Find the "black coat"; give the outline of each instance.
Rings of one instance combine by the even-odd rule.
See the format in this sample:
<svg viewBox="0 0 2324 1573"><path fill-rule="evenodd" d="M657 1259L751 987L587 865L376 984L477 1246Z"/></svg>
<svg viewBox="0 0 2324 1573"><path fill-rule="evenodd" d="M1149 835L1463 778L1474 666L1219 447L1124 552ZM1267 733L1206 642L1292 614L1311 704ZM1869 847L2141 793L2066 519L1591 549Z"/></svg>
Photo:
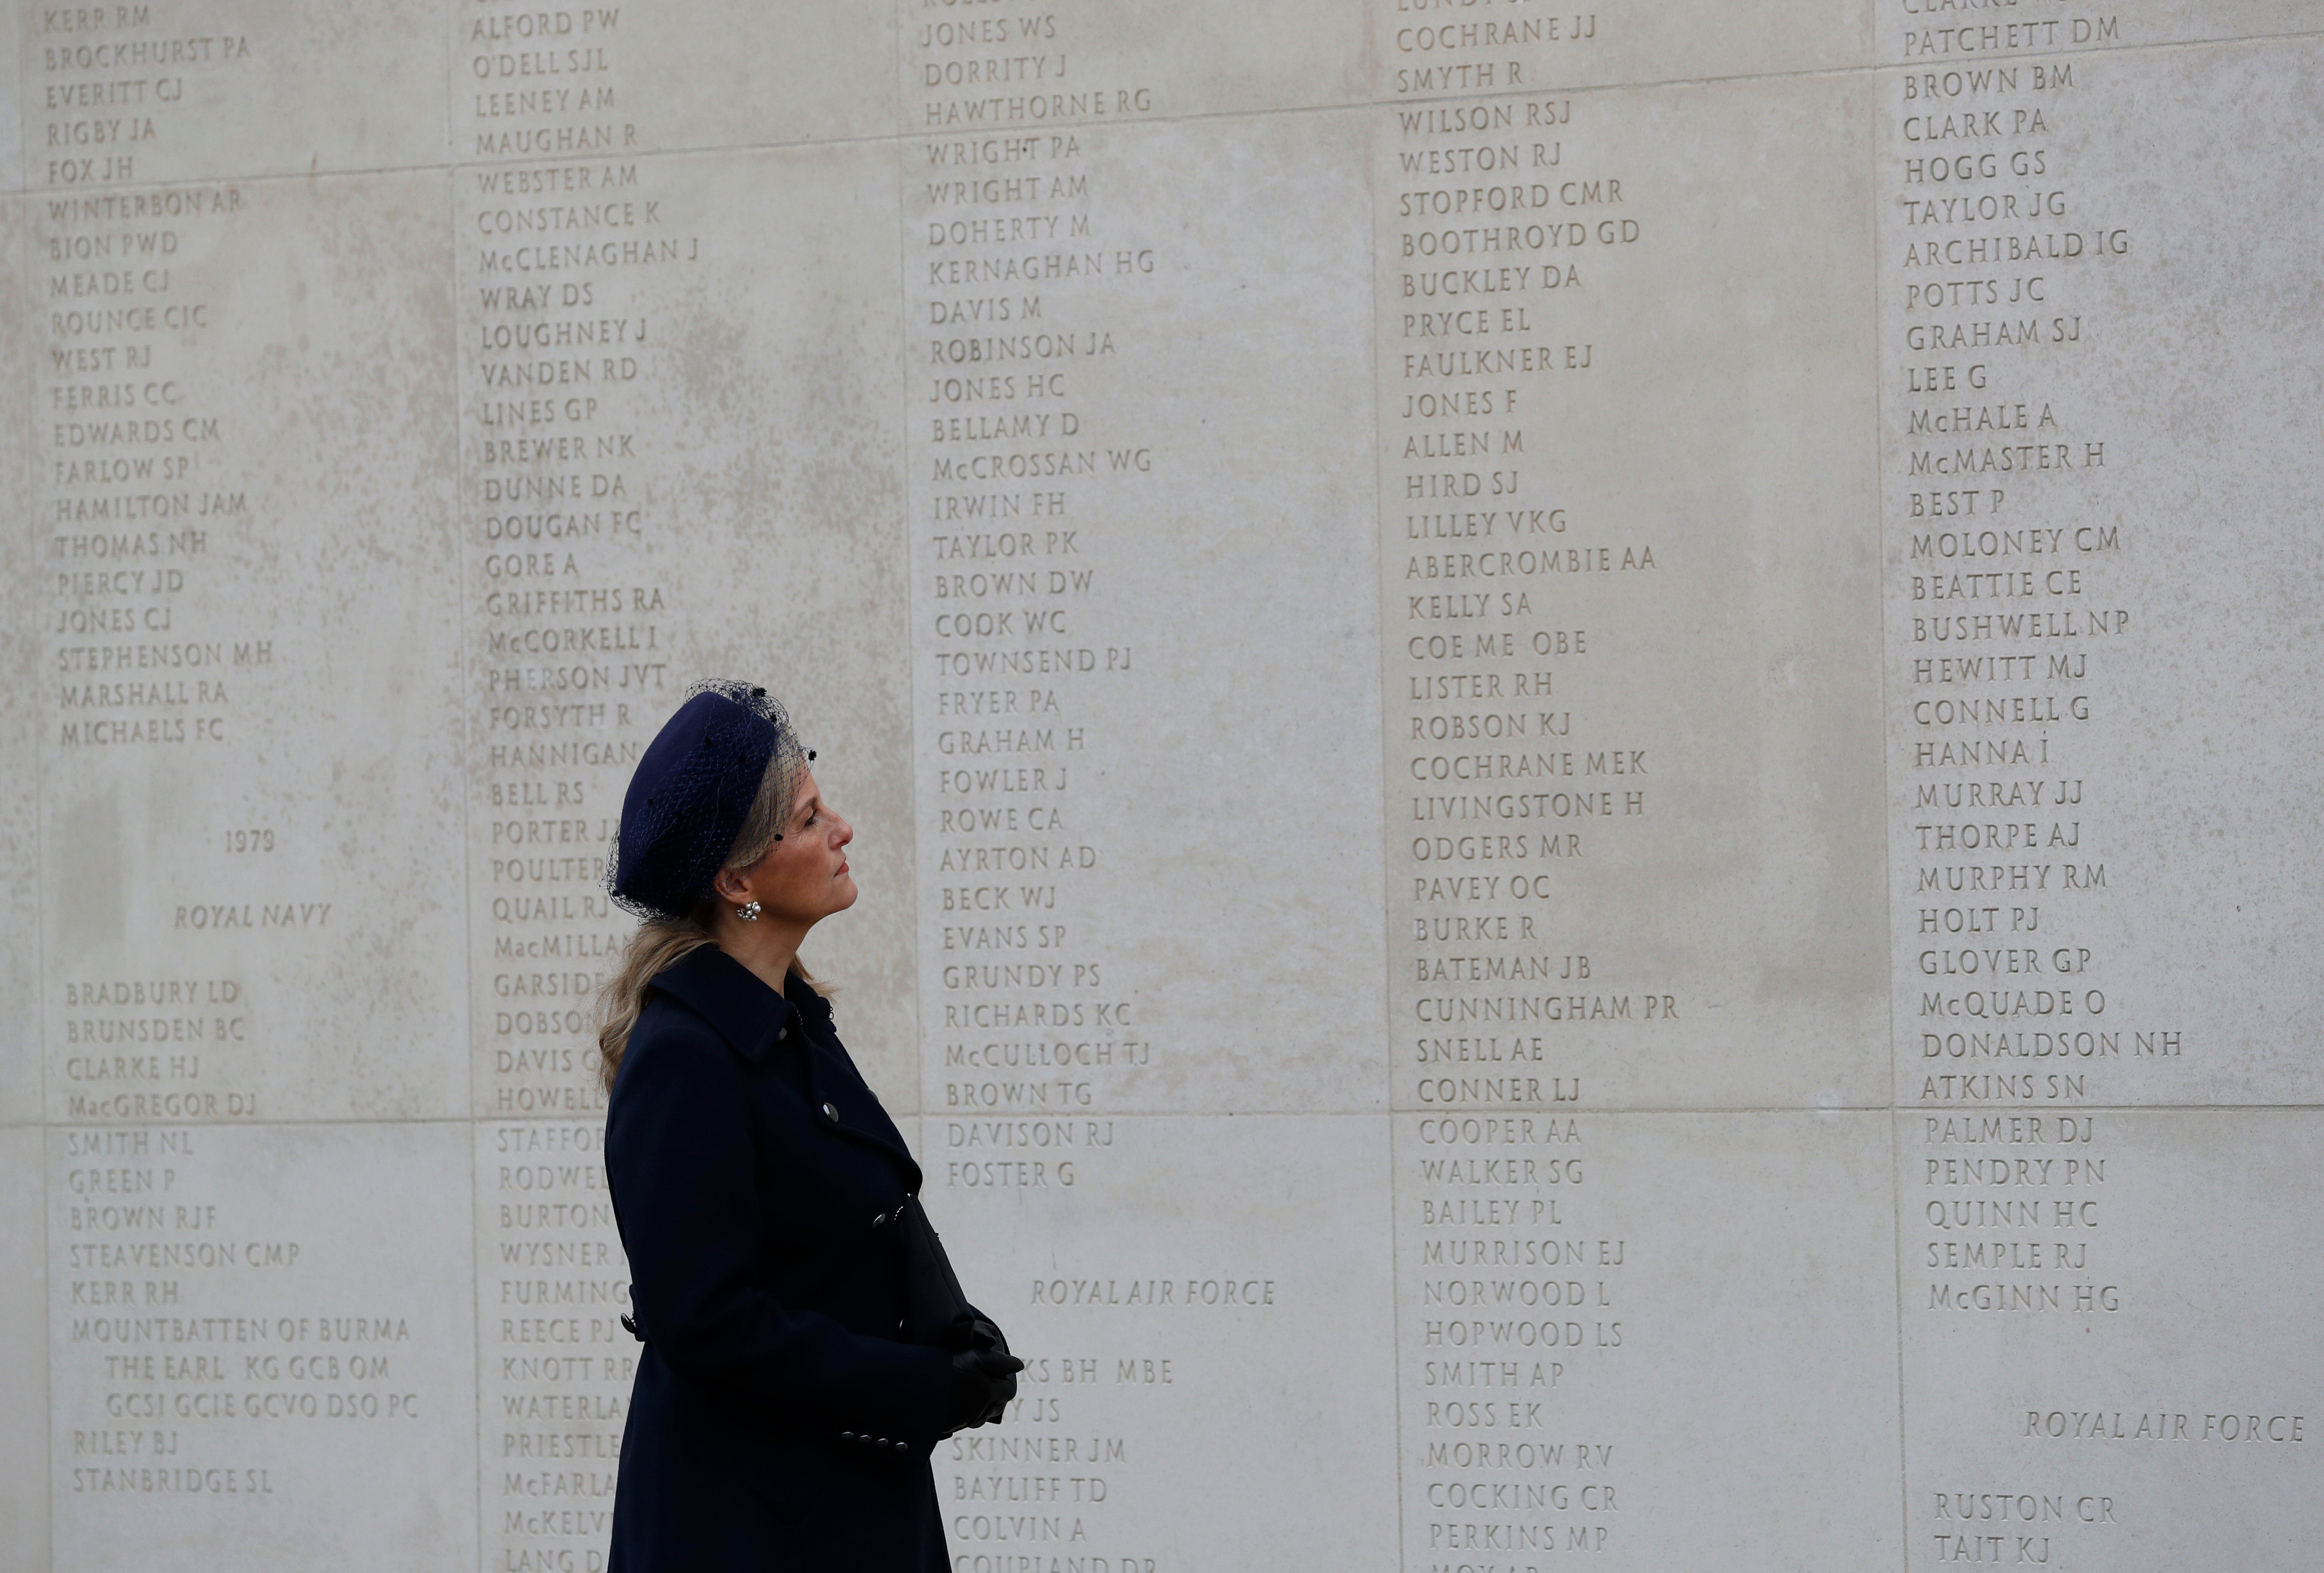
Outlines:
<svg viewBox="0 0 2324 1573"><path fill-rule="evenodd" d="M610 1100L604 1151L615 1217L630 1264L636 1315L645 1338L621 1451L609 1573L761 1573L761 1569L932 1573L948 1565L928 1458L944 1424L951 1384L948 1352L897 1341L905 1310L902 1256L890 1221L899 1200L920 1188L920 1168L834 1033L828 1003L796 977L780 996L723 951L705 946L658 975L632 1033Z"/></svg>

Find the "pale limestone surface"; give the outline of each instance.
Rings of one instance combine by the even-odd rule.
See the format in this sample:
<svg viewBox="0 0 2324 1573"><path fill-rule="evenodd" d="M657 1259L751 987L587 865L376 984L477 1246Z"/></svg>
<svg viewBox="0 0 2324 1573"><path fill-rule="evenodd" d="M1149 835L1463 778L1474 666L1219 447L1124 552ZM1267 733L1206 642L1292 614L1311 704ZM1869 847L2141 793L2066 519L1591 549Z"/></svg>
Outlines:
<svg viewBox="0 0 2324 1573"><path fill-rule="evenodd" d="M0 40L0 187L13 191L23 187L22 140L23 117L22 107L21 71L22 62L18 44L24 23L19 9L11 7L5 23L5 38Z"/></svg>
<svg viewBox="0 0 2324 1573"><path fill-rule="evenodd" d="M907 406L919 760L922 1014L927 1113L1343 1111L1379 1107L1373 1048L1380 963L1379 869L1347 852L1375 835L1379 800L1368 782L1377 699L1363 254L1364 142L1357 117L1330 113L1257 125L1230 119L1045 134L1024 178L1038 190L1082 193L1038 205L960 206L906 142ZM982 287L950 282L973 269L1055 261L1071 275ZM1056 229L1011 245L978 240L987 220ZM1242 259L1251 246L1314 260L1255 273ZM1069 1007L1067 1030L1048 1032L1021 1011L1048 1002ZM1342 703L1286 712L1285 695L1323 691ZM1205 987L1256 972L1265 989Z"/></svg>
<svg viewBox="0 0 2324 1573"><path fill-rule="evenodd" d="M1018 1426L954 1437L936 1450L938 1494L954 1554L979 1556L1024 1549L1011 1541L1053 1541L1138 1565L1187 1566L1220 1556L1335 1567L1379 1562L1396 1538L1395 1422L1393 1266L1387 1250L1361 1248L1384 1229L1390 1205L1386 1119L1377 1116L1259 1116L1230 1119L1172 1115L1075 1120L1074 1140L1039 1154L1010 1154L991 1143L1006 1121L925 1118L931 1214L950 1242L988 1242L963 1269L965 1292L1006 1326L1028 1359ZM1028 1154L1047 1166L1038 1174L1008 1162Z"/></svg>
<svg viewBox="0 0 2324 1573"><path fill-rule="evenodd" d="M0 1127L41 1119L39 1031L40 954L32 936L39 927L38 736L43 717L39 697L42 607L38 551L31 528L10 528L0 539L0 920L12 941L0 952ZM10 310L0 324L0 361L10 373L9 430L0 440L0 469L16 498L24 498L29 483L31 406L26 314ZM0 275L16 299L25 290L25 210L20 199L0 202Z"/></svg>
<svg viewBox="0 0 2324 1573"><path fill-rule="evenodd" d="M1379 102L1471 101L1606 85L1840 70L1871 61L1872 8L1858 0L1810 0L1738 11L1712 0L1662 4L1636 0L1554 6L1527 0L1368 0L1376 63L1374 98Z"/></svg>
<svg viewBox="0 0 2324 1573"><path fill-rule="evenodd" d="M467 1273L468 1129L453 1122L374 1121L345 1124L51 1129L48 1136L48 1225L57 1293L51 1297L51 1444L57 1568L207 1568L254 1554L296 1558L298 1546L331 1546L333 1559L383 1568L462 1560L475 1553L479 1472L472 1444L478 1325L466 1298L446 1292ZM124 1512L124 1503L166 1504L165 1513Z"/></svg>
<svg viewBox="0 0 2324 1573"><path fill-rule="evenodd" d="M176 192L187 211L129 222L80 197L43 201L32 229L49 292L95 280L100 293L37 319L37 504L54 722L41 790L49 1115L53 1120L454 1116L461 1111L459 892L459 614L452 517L450 308L445 176L206 184ZM145 334L116 344L94 314L128 311Z"/></svg>
<svg viewBox="0 0 2324 1573"><path fill-rule="evenodd" d="M631 762L696 677L764 680L793 708L865 890L808 948L853 1049L913 1144L965 1283L1032 1363L1010 1421L938 1449L945 1528L965 1568L1605 1568L2292 1567L2315 1535L2316 819L2317 79L2324 5L2142 0L2107 11L1856 0L1781 6L1356 4L604 7L156 4L15 11L0 141L14 409L0 727L0 1567L601 1566L634 1346L602 1163L591 1002L629 925L599 883Z"/></svg>
<svg viewBox="0 0 2324 1573"><path fill-rule="evenodd" d="M0 952L0 1328L7 1329L0 1351L0 1562L38 1568L48 1559L46 1290L39 1006L37 785L40 675L39 587L36 548L29 528L10 528L0 538L0 929L9 939ZM23 312L9 311L0 326L0 361L10 372L10 431L0 441L0 465L20 500L28 487L30 389ZM0 202L0 253L9 291L20 299L24 292L24 211L19 199Z"/></svg>
<svg viewBox="0 0 2324 1573"><path fill-rule="evenodd" d="M553 7L445 5L451 79L447 120L452 161L602 156L890 135L894 124L894 17L869 5L842 15L807 0L709 0L674 9L621 5Z"/></svg>
<svg viewBox="0 0 2324 1573"><path fill-rule="evenodd" d="M1886 1100L1887 1072L1873 1047L1885 1002L1876 944L1881 857L1874 621L1829 611L1869 603L1874 588L1868 83L1821 77L1502 99L1485 129L1411 130L1404 115L1378 121L1375 198L1382 517L1391 989L1399 1105L1421 1107L1438 1068L1516 1069L1578 1080L1585 1100L1615 1107L1875 1104ZM1557 1016L1506 1025L1472 1006L1548 998ZM1527 207L1480 216L1457 211L1463 194L1507 188ZM1490 954L1543 969L1479 989L1477 958ZM1522 250L1475 251L1480 223L1516 229ZM1465 366L1498 354L1507 367L1464 376ZM1483 176L1432 171L1489 162Z"/></svg>
<svg viewBox="0 0 2324 1573"><path fill-rule="evenodd" d="M6 1334L0 1343L0 1555L10 1567L42 1568L49 1563L49 1453L51 1435L48 1375L43 1134L36 1125L0 1125L0 1319Z"/></svg>
<svg viewBox="0 0 2324 1573"><path fill-rule="evenodd" d="M2181 1566L2294 1566L2306 1558L2324 1513L2307 1459L2320 1388L2314 1341L2317 1114L2314 1109L2149 1110L2026 1117L2002 1144L1950 1142L1941 1115L1897 1116L1899 1301L1903 1309L1907 1534L1915 1550L1960 1560L1962 1548L1938 1550L1938 1538L2000 1534L2013 1557L2023 1534L2051 1542L2053 1566L2118 1567L2131 1544ZM2010 1164L2007 1183L1967 1165L1979 1160Z"/></svg>
<svg viewBox="0 0 2324 1573"><path fill-rule="evenodd" d="M1893 1507L1898 1440L1895 1317L1886 1300L1895 1228L1885 1212L1892 1157L1886 1115L1852 1109L1779 1114L1502 1115L1494 1132L1460 1117L1397 1115L1395 1130L1405 1566L1441 1564L1479 1518L1545 1531L1519 1550L1604 1551L1629 1567L1701 1565L1736 1543L1785 1541L1815 1521L1815 1545L1849 1546L1860 1565L1897 1566L1904 1540ZM1723 1504L1717 1515L1686 1510L1706 1501ZM1517 1191L1513 1215L1491 1206ZM1490 1171L1515 1166L1514 1186Z"/></svg>
<svg viewBox="0 0 2324 1573"><path fill-rule="evenodd" d="M809 946L808 960L846 989L848 1033L867 1073L899 1112L913 1105L909 750L900 433L892 416L901 371L893 150L860 143L602 164L461 170L456 175L464 564L470 668L484 698L468 717L469 976L477 1117L577 1114L601 1108L589 1025L598 970L633 924L604 894L602 877L632 763L690 684L706 676L769 680L790 704L828 798L859 830L853 861L868 899ZM518 226L557 206L569 170L572 200L604 216L604 227L542 238ZM632 245L647 259L624 269L551 248ZM539 342L533 324L577 323L579 343Z"/></svg>
<svg viewBox="0 0 2324 1573"><path fill-rule="evenodd" d="M2047 1034L2069 1053L2029 1069L2088 1075L2090 1099L2116 1104L2308 1103L2318 1098L2319 1065L2301 1039L2315 1019L2307 991L2269 986L2324 972L2324 897L2303 860L2283 856L2273 828L2316 822L2319 657L2299 630L2319 595L2317 363L2324 345L2310 258L2282 225L2237 235L2248 215L2314 211L2324 192L2304 147L2324 128L2311 86L2322 60L2313 40L2108 52L2078 63L2072 87L1987 95L1978 104L2045 123L2002 156L2043 158L2042 178L1914 184L1896 134L1909 118L1967 106L1901 100L1901 81L1885 78L1883 175L1913 196L2052 193L2040 219L1967 225L1904 222L1930 208L1891 207L1883 232L1883 356L1902 372L1885 385L1891 786L1896 828L1891 898L1913 921L1893 924L1900 1099L1932 1072L2013 1069L1973 1055L1978 1033ZM2034 761L1966 774L2002 786L2000 806L1972 807L1947 785L1964 773L1919 767L1923 750L2022 734L2034 738ZM1928 245L1982 235L2054 237L2056 255L1947 272L1914 265ZM2069 468L1934 480L1912 474L1915 454L1984 454L2009 443L2065 455ZM2210 143L2200 179L2172 170L2187 133L2218 103L2286 138ZM1971 353L1910 347L1964 316L2031 327L2037 339ZM1951 618L1990 612L2038 618L2039 640L1939 640ZM1961 313L1913 294L1916 281L1989 276L1998 309ZM2032 849L1948 852L1932 826L1992 823ZM2028 889L1950 891L1962 865L2035 868ZM1989 701L2057 710L2028 732L1960 713ZM1961 1003L2031 990L2032 1014L1977 1021ZM2014 651L2032 662L1922 674L1918 662ZM1914 418L1970 411L1966 437L1911 432ZM1985 511L1936 518L1934 498L1969 499ZM1924 1015L1917 995L1941 993L1947 1018ZM2234 761L2226 778L2201 761Z"/></svg>
<svg viewBox="0 0 2324 1573"><path fill-rule="evenodd" d="M533 1554L585 1560L606 1543L611 1486L617 1473L621 1425L640 1347L618 1323L629 1308L626 1272L601 1161L602 1123L529 1120L475 1125L475 1269L478 1386L475 1416L476 1498L486 1566L501 1566Z"/></svg>
<svg viewBox="0 0 2324 1573"><path fill-rule="evenodd" d="M2316 1083L2308 987L2318 972L2314 880L2281 831L2314 818L2315 659L2293 630L2312 603L2316 483L2313 271L2254 213L2313 210L2313 173L2273 140L2313 128L2314 40L2111 51L2070 61L2007 61L1978 84L1883 74L1881 360L1896 1094L1897 1192L1908 1544L1933 1561L2010 1558L2104 1567L2135 1553L2221 1568L2297 1560L2315 1511L2297 1454L2316 1382L2305 1314L2313 1110ZM1991 145L1906 137L1962 124L1972 100L2012 133Z"/></svg>
<svg viewBox="0 0 2324 1573"><path fill-rule="evenodd" d="M974 5L930 4L901 5L900 131L906 135L962 136L1001 130L1034 131L1055 122L1079 124L1259 112L1362 102L1368 97L1365 24L1360 7L1325 0L1189 0L1167 11L1125 0L1061 8L1036 0L982 0Z"/></svg>
<svg viewBox="0 0 2324 1573"><path fill-rule="evenodd" d="M1982 68L2039 54L2109 50L2178 42L2313 34L2320 16L2315 0L2134 0L2105 7L2044 8L2007 6L1955 7L1923 0L1876 0L1876 56L1882 64L1905 64L1918 69Z"/></svg>
<svg viewBox="0 0 2324 1573"><path fill-rule="evenodd" d="M463 83L447 79L442 44L447 0L388 0L352 6L319 0L118 0L106 5L18 6L23 186L50 191L106 189L129 183L376 170L440 164L446 160L448 103Z"/></svg>

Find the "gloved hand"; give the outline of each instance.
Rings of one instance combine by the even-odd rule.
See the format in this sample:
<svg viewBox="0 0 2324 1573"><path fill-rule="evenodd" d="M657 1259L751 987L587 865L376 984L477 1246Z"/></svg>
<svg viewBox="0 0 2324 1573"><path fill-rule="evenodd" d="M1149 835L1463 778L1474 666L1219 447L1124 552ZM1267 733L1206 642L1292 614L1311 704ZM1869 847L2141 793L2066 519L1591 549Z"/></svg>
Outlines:
<svg viewBox="0 0 2324 1573"><path fill-rule="evenodd" d="M973 1348L958 1353L952 1359L952 1387L946 1433L999 1421L1017 1393L1016 1374L1024 1368L1024 1362L1001 1349Z"/></svg>

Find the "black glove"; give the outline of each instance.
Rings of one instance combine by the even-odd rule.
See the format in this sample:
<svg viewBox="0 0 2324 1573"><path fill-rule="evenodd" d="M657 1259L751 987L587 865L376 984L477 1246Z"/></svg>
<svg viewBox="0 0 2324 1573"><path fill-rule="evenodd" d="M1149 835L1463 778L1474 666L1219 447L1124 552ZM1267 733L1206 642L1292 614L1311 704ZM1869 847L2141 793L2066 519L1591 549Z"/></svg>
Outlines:
<svg viewBox="0 0 2324 1573"><path fill-rule="evenodd" d="M999 1421L1017 1393L1016 1374L1024 1368L1024 1362L1002 1350L973 1348L957 1353L952 1359L952 1384L945 1434Z"/></svg>

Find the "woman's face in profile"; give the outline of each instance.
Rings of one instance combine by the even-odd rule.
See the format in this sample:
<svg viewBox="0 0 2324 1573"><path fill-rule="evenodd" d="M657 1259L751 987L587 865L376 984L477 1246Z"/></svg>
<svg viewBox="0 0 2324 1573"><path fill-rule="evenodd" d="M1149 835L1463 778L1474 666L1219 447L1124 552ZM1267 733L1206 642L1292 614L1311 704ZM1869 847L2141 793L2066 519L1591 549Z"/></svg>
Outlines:
<svg viewBox="0 0 2324 1573"><path fill-rule="evenodd" d="M803 771L790 814L783 827L782 836L747 874L750 897L760 901L769 915L785 924L808 924L852 906L859 895L844 850L853 840L853 828L824 803L812 771Z"/></svg>

